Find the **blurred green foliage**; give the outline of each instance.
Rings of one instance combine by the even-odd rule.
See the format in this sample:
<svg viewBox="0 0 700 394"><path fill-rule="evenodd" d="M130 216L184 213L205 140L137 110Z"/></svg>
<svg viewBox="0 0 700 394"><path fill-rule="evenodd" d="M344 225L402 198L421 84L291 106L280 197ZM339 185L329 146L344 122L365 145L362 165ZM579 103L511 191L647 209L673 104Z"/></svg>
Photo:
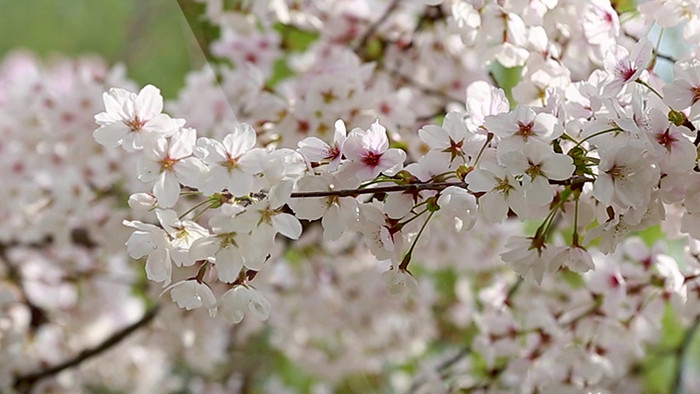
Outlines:
<svg viewBox="0 0 700 394"><path fill-rule="evenodd" d="M31 50L46 59L56 55L100 55L110 64L125 63L128 75L142 85L151 83L159 87L167 98L173 98L184 84L186 72L203 65L204 59L177 2L172 0L116 0L106 1L84 0L0 0L0 58L17 49Z"/></svg>

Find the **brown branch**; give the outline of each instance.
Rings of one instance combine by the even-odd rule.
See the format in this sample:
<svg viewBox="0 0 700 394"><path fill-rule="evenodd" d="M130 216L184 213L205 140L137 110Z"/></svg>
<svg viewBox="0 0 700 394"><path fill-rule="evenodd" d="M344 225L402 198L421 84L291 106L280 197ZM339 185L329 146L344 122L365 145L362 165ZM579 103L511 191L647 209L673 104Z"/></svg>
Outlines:
<svg viewBox="0 0 700 394"><path fill-rule="evenodd" d="M46 378L56 375L62 371L79 365L85 361L102 353L110 349L121 342L131 334L141 328L147 325L158 313L159 307L157 306L145 313L141 319L121 329L113 334L96 347L85 349L73 357L52 367L39 371L15 377L14 388L21 393L29 393L34 385Z"/></svg>
<svg viewBox="0 0 700 394"><path fill-rule="evenodd" d="M319 191L295 192L291 193L291 198L335 197L355 197L365 194L372 194L394 192L412 192L426 190L435 190L440 191L451 186L456 186L466 189L468 185L463 181L454 181L452 182L418 183L375 187L359 189L346 189ZM549 180L549 184L554 185L570 185L581 184L594 181L592 179L581 176L573 176L572 178L562 181ZM263 198L265 194L261 193L253 196ZM476 197L484 193L475 193Z"/></svg>
<svg viewBox="0 0 700 394"><path fill-rule="evenodd" d="M466 188L466 183L460 181L458 182L421 183L413 184L397 185L360 189L346 189L322 191L296 192L291 194L291 198L329 197L355 197L364 194L371 194L393 192L402 192L428 190L442 190L450 186L454 186Z"/></svg>

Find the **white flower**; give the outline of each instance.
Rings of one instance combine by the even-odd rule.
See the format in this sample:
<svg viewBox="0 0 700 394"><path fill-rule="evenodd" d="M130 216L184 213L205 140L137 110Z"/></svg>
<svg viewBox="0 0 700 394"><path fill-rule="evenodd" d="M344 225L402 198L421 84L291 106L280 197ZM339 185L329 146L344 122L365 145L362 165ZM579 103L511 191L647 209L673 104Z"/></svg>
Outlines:
<svg viewBox="0 0 700 394"><path fill-rule="evenodd" d="M130 221L124 220L123 225L137 229L131 235L126 243L127 251L132 258L139 259L148 255L145 268L148 279L157 282L164 282L164 286L167 286L171 280L172 267L170 253L170 247L167 234L160 228L154 225L143 223L139 221Z"/></svg>
<svg viewBox="0 0 700 394"><path fill-rule="evenodd" d="M243 285L239 285L234 287L221 296L217 304L226 319L234 323L238 323L244 318L247 309L257 318L263 321L268 319L270 311L270 304L268 300L254 288Z"/></svg>
<svg viewBox="0 0 700 394"><path fill-rule="evenodd" d="M449 186L440 193L437 203L440 208L438 214L450 217L455 217L460 219L462 223L461 230L470 230L474 225L477 218L476 214L477 210L476 198L463 188L455 186Z"/></svg>
<svg viewBox="0 0 700 394"><path fill-rule="evenodd" d="M248 249L248 238L247 231L241 229L240 223L236 216L242 209L236 205L224 204L220 209L217 215L211 218L209 222L213 234L199 238L190 245L188 259L192 262L202 260L214 261L220 282L232 283L236 281L244 264L250 268L260 268L256 260L251 259L247 265L242 253L242 249Z"/></svg>
<svg viewBox="0 0 700 394"><path fill-rule="evenodd" d="M327 144L326 142L317 137L308 137L298 143L298 151L302 154L309 164L316 163L327 162L326 171L335 171L339 166L342 155L342 151L346 136L346 128L344 122L339 119L335 123L334 141L332 145Z"/></svg>
<svg viewBox="0 0 700 394"><path fill-rule="evenodd" d="M261 171L256 159L247 153L256 145L256 133L248 124L239 124L233 127L233 131L225 136L222 142L208 138L200 138L197 142L197 154L207 165L207 172L199 188L205 195L211 195L226 189L237 197L245 196L253 191L254 179L253 175Z"/></svg>
<svg viewBox="0 0 700 394"><path fill-rule="evenodd" d="M354 197L340 197L331 195L326 197L309 197L292 199L289 204L298 219L315 220L321 219L321 223L324 229L324 239L329 241L338 240L348 225L356 222L358 202ZM344 180L328 172L320 176L307 175L297 182L297 191L330 191L344 189L346 184Z"/></svg>
<svg viewBox="0 0 700 394"><path fill-rule="evenodd" d="M209 315L213 317L217 312L217 304L216 299L212 291L207 284L194 279L187 279L173 284L164 290L161 295L169 291L173 301L177 303L179 307L188 310L196 309L203 306L208 309Z"/></svg>
<svg viewBox="0 0 700 394"><path fill-rule="evenodd" d="M195 144L196 133L194 129L185 128L176 133L171 139L159 138L150 146L144 149L144 155L140 161L137 169L139 179L146 184L155 181L153 188L153 194L157 197L159 206L163 208L170 208L177 202L181 188L180 184L197 187L205 170L204 164L198 159L192 156Z"/></svg>
<svg viewBox="0 0 700 394"><path fill-rule="evenodd" d="M652 47L650 42L646 39L642 39L636 44L631 53L627 48L617 45L606 54L604 64L606 70L612 78L604 88L603 93L606 96L613 96L620 92L622 87L637 80L648 66L651 60L652 54Z"/></svg>
<svg viewBox="0 0 700 394"><path fill-rule="evenodd" d="M673 82L664 86L663 89L664 102L677 111L682 111L690 107L690 118L693 119L700 117L700 86L700 62L697 58L687 61L679 62L674 65L674 77Z"/></svg>
<svg viewBox="0 0 700 394"><path fill-rule="evenodd" d="M508 212L509 206L519 216L526 216L528 204L525 198L524 191L520 183L516 180L507 172L506 168L494 163L486 161L481 167L470 172L465 179L471 192L486 192L479 199L479 210L489 223L496 223L503 220Z"/></svg>
<svg viewBox="0 0 700 394"><path fill-rule="evenodd" d="M106 111L96 115L95 120L100 126L93 134L96 141L101 144L108 147L115 147L121 145L127 151L132 152L143 148L147 138L153 139L168 136L184 125L184 120L173 120L166 114L161 113L163 108L163 99L158 88L148 84L137 94L121 89L113 88L107 93L102 94Z"/></svg>
<svg viewBox="0 0 700 394"><path fill-rule="evenodd" d="M509 112L510 106L504 91L502 89L494 87L484 81L475 81L468 86L466 92L466 107L468 116L467 125L472 132L475 132L483 126L487 117L492 115L496 115Z"/></svg>
<svg viewBox="0 0 700 394"><path fill-rule="evenodd" d="M531 140L523 145L522 150L510 152L501 157L501 163L514 175L524 175L522 181L526 196L534 205L539 206L549 204L554 196L554 192L549 183L549 179L561 181L569 178L573 173L575 169L572 158L568 155L555 153L549 145L537 140Z"/></svg>
<svg viewBox="0 0 700 394"><path fill-rule="evenodd" d="M658 168L651 165L645 154L645 149L642 144L626 139L623 141L617 142L600 149L600 162L598 166L598 174L593 186L593 195L600 201L609 205L614 204L624 209L631 208L644 210L650 199L652 189L658 181L659 175Z"/></svg>
<svg viewBox="0 0 700 394"><path fill-rule="evenodd" d="M352 161L347 167L348 172L361 180L366 180L373 179L382 172L388 175L392 175L399 171L403 166L406 155L404 151L400 149L389 149L389 142L386 133L386 129L381 125L377 121L371 125L369 130L353 129L343 144L343 153L348 159Z"/></svg>
<svg viewBox="0 0 700 394"><path fill-rule="evenodd" d="M584 248L572 246L560 248L553 252L552 263L554 268L564 266L575 272L584 273L595 268L595 266L589 253Z"/></svg>
<svg viewBox="0 0 700 394"><path fill-rule="evenodd" d="M537 246L532 238L514 236L509 239L506 246L507 251L500 255L503 260L511 265L514 271L521 275L525 279L540 285L546 272L553 272L559 267L552 264L552 259L545 246Z"/></svg>
<svg viewBox="0 0 700 394"><path fill-rule="evenodd" d="M542 112L537 113L531 108L524 106L520 106L511 112L488 116L485 120L485 125L486 129L501 138L497 148L499 157L511 152L522 149L523 144L532 139L538 139L545 142L549 142L561 134L561 130L556 127L558 121L556 117L550 114Z"/></svg>
<svg viewBox="0 0 700 394"><path fill-rule="evenodd" d="M406 298L417 294L418 290L418 282L408 271L401 269L394 269L392 265L392 268L382 274L382 279L386 286L388 292L390 296L400 298Z"/></svg>
<svg viewBox="0 0 700 394"><path fill-rule="evenodd" d="M174 210L164 210L156 209L156 215L162 227L169 234L169 242L171 246L171 257L177 266L188 266L193 264L195 260L190 260L188 257L189 250L193 242L200 238L209 235L208 231L197 223L190 220L180 220Z"/></svg>

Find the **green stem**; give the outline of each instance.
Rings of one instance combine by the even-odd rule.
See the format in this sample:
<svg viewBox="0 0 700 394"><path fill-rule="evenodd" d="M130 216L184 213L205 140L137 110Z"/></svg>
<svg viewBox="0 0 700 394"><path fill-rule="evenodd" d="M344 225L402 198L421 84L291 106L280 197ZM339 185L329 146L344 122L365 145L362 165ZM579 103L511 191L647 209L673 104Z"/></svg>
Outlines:
<svg viewBox="0 0 700 394"><path fill-rule="evenodd" d="M431 181L433 181L441 177L452 174L453 175L456 177L454 169L453 171L449 171L438 174L431 177ZM446 180L452 178L450 177L447 178L443 180Z"/></svg>
<svg viewBox="0 0 700 394"><path fill-rule="evenodd" d="M618 127L612 127L614 128L607 129L590 135L579 142L577 143L575 147L579 147L582 143L587 141L597 136L612 132L621 131L623 130Z"/></svg>
<svg viewBox="0 0 700 394"><path fill-rule="evenodd" d="M412 257L413 251L418 241L427 225L427 224L432 217L435 212L436 211L432 211L426 219L422 225L420 229L409 250L403 259L399 267L400 270L406 271Z"/></svg>
<svg viewBox="0 0 700 394"><path fill-rule="evenodd" d="M541 236L546 238L549 232L555 216L558 211L569 198L572 192L572 190L568 187L562 191L559 197L559 201L553 207L548 215L540 226L536 231L535 237Z"/></svg>
<svg viewBox="0 0 700 394"><path fill-rule="evenodd" d="M638 78L634 81L644 86L657 96L663 101L663 96L646 82L645 82Z"/></svg>
<svg viewBox="0 0 700 394"><path fill-rule="evenodd" d="M578 221L579 201L580 192L575 197L574 221L574 227L572 237L572 246L576 247L580 247L579 246Z"/></svg>
<svg viewBox="0 0 700 394"><path fill-rule="evenodd" d="M196 221L208 210L218 203L215 201L208 206L203 209L194 216L192 220L195 221Z"/></svg>
<svg viewBox="0 0 700 394"><path fill-rule="evenodd" d="M366 183L361 184L358 188L361 189L365 188L371 185L380 183L385 182L396 182L396 179L391 178L382 176L378 178L373 180Z"/></svg>
<svg viewBox="0 0 700 394"><path fill-rule="evenodd" d="M478 154L472 167L476 167L480 159L486 148L490 142L493 138L494 134L490 132L487 134L487 138L485 142L478 153Z"/></svg>
<svg viewBox="0 0 700 394"><path fill-rule="evenodd" d="M562 134L562 138L573 142L577 144L575 145L578 146L581 144L578 141L566 133L565 132Z"/></svg>
<svg viewBox="0 0 700 394"><path fill-rule="evenodd" d="M198 208L206 204L211 202L211 198L209 198L195 205L179 216L180 221L181 220L189 214Z"/></svg>
<svg viewBox="0 0 700 394"><path fill-rule="evenodd" d="M421 216L426 212L429 210L427 209L424 210L416 214L411 218L406 220L405 222L401 223L401 226L403 226L409 223L414 220L420 216Z"/></svg>

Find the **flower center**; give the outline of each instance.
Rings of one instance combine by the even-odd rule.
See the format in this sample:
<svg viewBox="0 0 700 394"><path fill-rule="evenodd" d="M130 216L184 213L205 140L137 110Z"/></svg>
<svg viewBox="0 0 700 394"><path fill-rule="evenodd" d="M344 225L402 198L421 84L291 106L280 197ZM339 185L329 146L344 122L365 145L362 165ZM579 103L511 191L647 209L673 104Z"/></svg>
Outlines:
<svg viewBox="0 0 700 394"><path fill-rule="evenodd" d="M451 137L450 140L450 146L449 148L445 148L442 152L450 153L451 155L451 161L452 161L458 156L464 157L464 152L462 148L464 141L465 140L460 140L459 142L455 142Z"/></svg>
<svg viewBox="0 0 700 394"><path fill-rule="evenodd" d="M672 147L672 144L678 140L670 134L668 128L664 133L656 135L656 140L659 144L663 146L670 152Z"/></svg>
<svg viewBox="0 0 700 394"><path fill-rule="evenodd" d="M137 116L135 116L134 119L128 120L123 121L123 123L129 127L131 131L140 131L144 125L145 125L146 121L142 120Z"/></svg>
<svg viewBox="0 0 700 394"><path fill-rule="evenodd" d="M519 131L515 134L523 137L524 140L527 140L528 137L536 134L533 132L534 122L530 122L526 124L521 122L518 122Z"/></svg>
<svg viewBox="0 0 700 394"><path fill-rule="evenodd" d="M232 157L227 152L227 159L221 163L223 166L227 168L230 173L233 169L240 167L239 166L237 157Z"/></svg>
<svg viewBox="0 0 700 394"><path fill-rule="evenodd" d="M618 71L619 76L621 77L624 82L626 82L630 80L636 72L637 70L633 68L631 64L626 64L628 65L621 65Z"/></svg>
<svg viewBox="0 0 700 394"><path fill-rule="evenodd" d="M693 89L692 90L693 94L692 103L694 104L698 101L700 101L700 84Z"/></svg>
<svg viewBox="0 0 700 394"><path fill-rule="evenodd" d="M375 167L379 164L382 154L373 152L372 153L371 151L366 153L364 157L362 159L362 163L370 167Z"/></svg>
<svg viewBox="0 0 700 394"><path fill-rule="evenodd" d="M161 165L161 171L172 171L174 166L179 160L180 159L176 159L169 157L171 156L166 156L166 158L165 158L159 162Z"/></svg>
<svg viewBox="0 0 700 394"><path fill-rule="evenodd" d="M530 167L524 172L531 177L531 180L540 175L543 175L541 169L542 164L535 164L531 162L529 162Z"/></svg>
<svg viewBox="0 0 700 394"><path fill-rule="evenodd" d="M494 189L504 195L508 195L509 191L515 188L509 183L507 175L504 179L496 178L497 182L498 182Z"/></svg>
<svg viewBox="0 0 700 394"><path fill-rule="evenodd" d="M625 167L623 166L614 165L610 170L606 171L607 174L611 176L614 180L617 178L624 178L625 174L624 175Z"/></svg>
<svg viewBox="0 0 700 394"><path fill-rule="evenodd" d="M340 150L337 144L334 145L328 148L326 156L326 159L330 159L333 160L339 157L340 153Z"/></svg>

